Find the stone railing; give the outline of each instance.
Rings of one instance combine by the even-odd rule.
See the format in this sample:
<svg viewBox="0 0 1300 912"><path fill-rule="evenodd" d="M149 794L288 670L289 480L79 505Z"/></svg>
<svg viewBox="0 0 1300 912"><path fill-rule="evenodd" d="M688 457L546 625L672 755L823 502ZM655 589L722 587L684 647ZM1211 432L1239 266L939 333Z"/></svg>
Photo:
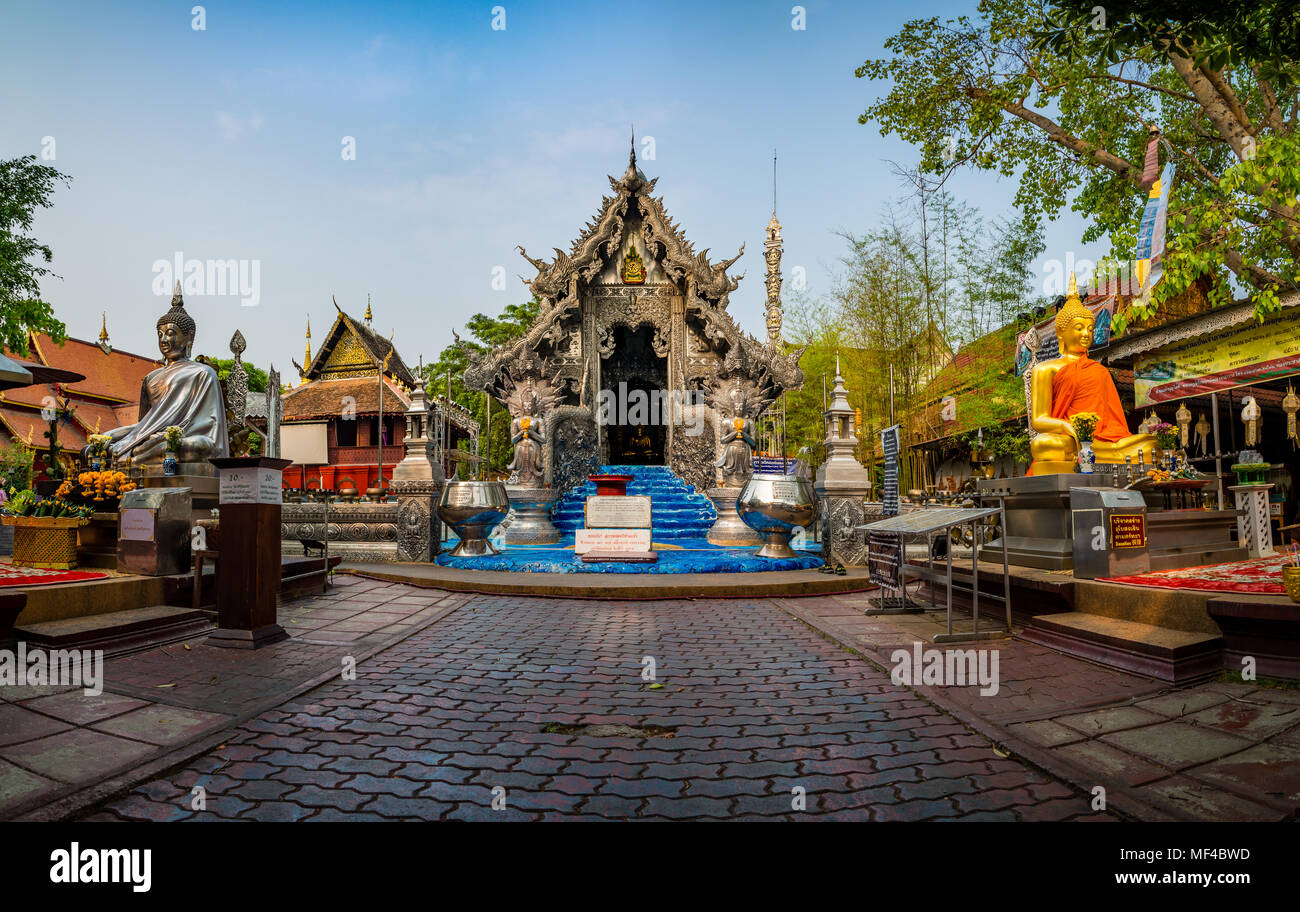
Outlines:
<svg viewBox="0 0 1300 912"><path fill-rule="evenodd" d="M330 556L340 556L345 560L398 561L398 526L399 502L372 503L332 502L328 506L328 540ZM302 556L301 538L324 542L326 538L326 506L322 503L285 503L282 508L281 531L282 553Z"/></svg>

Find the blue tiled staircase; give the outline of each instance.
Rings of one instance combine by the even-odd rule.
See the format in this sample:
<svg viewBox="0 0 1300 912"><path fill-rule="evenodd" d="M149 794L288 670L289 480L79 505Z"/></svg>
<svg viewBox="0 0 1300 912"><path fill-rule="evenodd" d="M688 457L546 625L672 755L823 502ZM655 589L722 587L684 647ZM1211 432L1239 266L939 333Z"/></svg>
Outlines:
<svg viewBox="0 0 1300 912"><path fill-rule="evenodd" d="M628 495L649 495L652 500L652 538L657 541L704 538L716 518L715 510L708 498L683 481L666 466L632 466L608 465L600 467L603 473L632 475L633 479L628 486ZM583 527L583 507L586 497L596 495L595 483L586 482L583 486L573 489L557 502L552 514L554 525L564 533L570 533Z"/></svg>

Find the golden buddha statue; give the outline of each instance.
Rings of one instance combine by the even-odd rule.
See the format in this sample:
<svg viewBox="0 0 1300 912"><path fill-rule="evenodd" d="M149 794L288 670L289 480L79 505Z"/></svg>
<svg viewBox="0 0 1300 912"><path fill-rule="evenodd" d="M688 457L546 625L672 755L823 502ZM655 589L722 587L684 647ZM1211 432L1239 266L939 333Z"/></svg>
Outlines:
<svg viewBox="0 0 1300 912"><path fill-rule="evenodd" d="M623 261L622 273L623 284L638 285L645 283L645 271L643 262L635 246L632 246Z"/></svg>
<svg viewBox="0 0 1300 912"><path fill-rule="evenodd" d="M1113 379L1106 367L1086 356L1092 342L1095 317L1082 303L1078 294L1075 276L1071 274L1066 302L1056 314L1055 327L1060 353L1058 357L1035 365L1031 379L1029 427L1038 434L1031 441L1032 462L1028 475L1041 475L1075 472L1079 444L1069 418L1083 411L1099 415L1092 444L1096 463L1124 463L1127 456L1136 463L1140 453L1147 464L1151 464L1155 438L1149 434L1130 434Z"/></svg>

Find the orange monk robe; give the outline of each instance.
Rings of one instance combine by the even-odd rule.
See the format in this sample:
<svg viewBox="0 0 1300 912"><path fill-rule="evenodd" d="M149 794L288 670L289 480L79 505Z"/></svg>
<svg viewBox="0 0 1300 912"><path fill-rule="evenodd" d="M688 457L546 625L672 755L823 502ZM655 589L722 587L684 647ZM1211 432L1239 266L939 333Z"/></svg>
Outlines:
<svg viewBox="0 0 1300 912"><path fill-rule="evenodd" d="M1084 356L1064 366L1053 376L1051 417L1068 421L1071 416L1083 412L1094 412L1100 418L1093 435L1094 440L1112 442L1120 440L1130 435L1117 390L1108 369L1101 364Z"/></svg>

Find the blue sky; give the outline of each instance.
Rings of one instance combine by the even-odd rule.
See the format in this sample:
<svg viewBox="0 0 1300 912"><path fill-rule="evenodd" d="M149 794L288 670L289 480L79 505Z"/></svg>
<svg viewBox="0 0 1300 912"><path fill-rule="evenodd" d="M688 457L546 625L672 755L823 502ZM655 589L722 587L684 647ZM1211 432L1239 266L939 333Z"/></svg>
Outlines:
<svg viewBox="0 0 1300 912"><path fill-rule="evenodd" d="M154 354L154 324L168 300L154 294L156 261L184 258L257 261L261 299L247 307L234 295L186 296L200 327L197 351L222 355L236 327L249 339L245 358L297 381L289 358L302 358L304 324L310 314L316 346L335 314L329 296L357 316L371 293L377 330L394 335L404 358L433 357L473 312L497 312L528 297L517 276L533 274L514 246L538 256L570 245L626 163L630 125L654 143L654 158L640 163L695 246L729 258L744 241L747 253L732 270L747 273L731 304L743 327L762 335L762 239L771 206L771 150L779 154L778 208L786 242L784 267L805 266L812 295L824 293L843 246L836 230L869 231L883 206L903 194L885 161L913 162L910 148L855 120L879 90L852 74L910 16L974 13L974 3L805 2L806 30L791 29L793 2L542 3L513 1L440 3L204 3L206 29L193 30L192 2L115 4L5 1L0 24L0 158L40 152L54 138L55 166L76 178L37 222L37 235L54 249L56 279L42 287L73 335L94 339L104 310L117 347ZM963 173L948 186L991 219L1009 212L1014 185L993 175ZM1099 253L1079 244L1082 222L1068 215L1048 227L1048 259ZM493 5L505 7L505 30L493 30ZM342 158L343 137L355 138L355 161ZM491 287L495 266L509 277L504 291Z"/></svg>

